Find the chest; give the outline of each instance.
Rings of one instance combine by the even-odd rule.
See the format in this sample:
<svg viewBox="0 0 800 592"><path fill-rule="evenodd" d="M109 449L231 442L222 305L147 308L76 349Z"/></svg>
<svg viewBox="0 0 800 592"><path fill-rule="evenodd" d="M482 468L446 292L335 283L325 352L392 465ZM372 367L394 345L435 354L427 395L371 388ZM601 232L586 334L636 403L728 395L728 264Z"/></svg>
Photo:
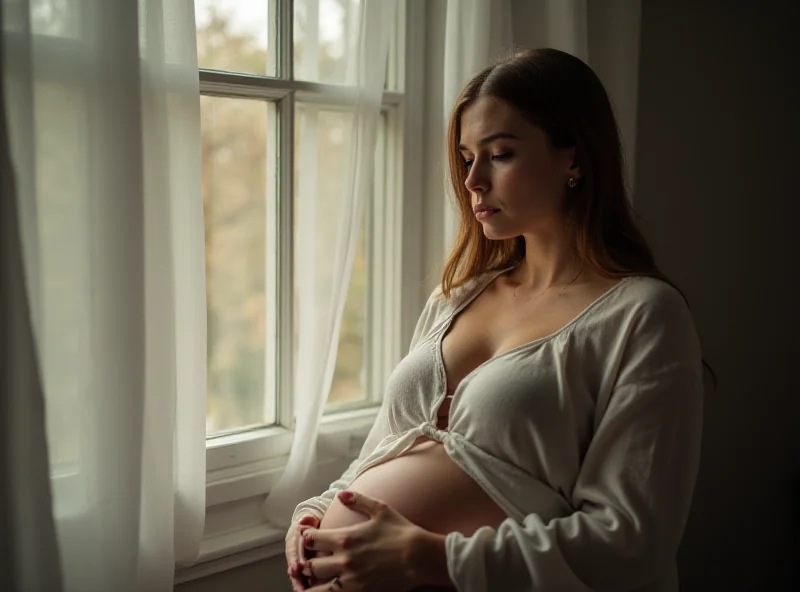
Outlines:
<svg viewBox="0 0 800 592"><path fill-rule="evenodd" d="M437 412L439 429L447 429L449 421L452 398L460 384L478 368L497 357L533 344L558 332L576 320L608 286L604 285L576 291L570 294L548 294L533 301L516 298L501 286L491 287L482 293L454 316L445 329L441 344L447 395Z"/></svg>
<svg viewBox="0 0 800 592"><path fill-rule="evenodd" d="M510 298L500 290L492 290L482 294L456 315L446 329L441 344L442 354L447 382L447 394L452 395L464 378L488 360L552 335L562 329L576 318L587 306L586 298L555 294L538 302L531 303Z"/></svg>

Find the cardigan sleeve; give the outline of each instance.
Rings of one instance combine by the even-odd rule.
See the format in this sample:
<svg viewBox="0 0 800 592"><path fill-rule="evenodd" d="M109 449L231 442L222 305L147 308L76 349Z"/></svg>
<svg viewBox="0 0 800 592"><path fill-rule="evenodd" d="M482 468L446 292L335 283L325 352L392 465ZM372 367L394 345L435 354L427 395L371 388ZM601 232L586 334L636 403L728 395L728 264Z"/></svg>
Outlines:
<svg viewBox="0 0 800 592"><path fill-rule="evenodd" d="M503 589L538 591L633 591L670 575L687 518L699 464L703 385L700 347L690 314L679 293L670 289L651 302L644 303L631 329L623 331L624 351L615 385L603 409L597 408L596 428L571 495L573 514L545 522L535 513L527 515L521 524L509 517L496 528L483 527L468 537L454 531L445 537L449 576L460 592L485 592Z"/></svg>
<svg viewBox="0 0 800 592"><path fill-rule="evenodd" d="M388 415L388 400L384 398L375 420L357 458L352 461L342 476L329 485L328 489L320 495L301 502L295 509L291 522L295 522L305 515L312 515L321 519L333 501L338 491L346 489L354 479L360 465L377 447L382 440L392 433L391 426ZM413 350L417 345L430 331L435 324L437 318L440 301L438 295L441 291L437 288L430 296L417 322L408 352Z"/></svg>

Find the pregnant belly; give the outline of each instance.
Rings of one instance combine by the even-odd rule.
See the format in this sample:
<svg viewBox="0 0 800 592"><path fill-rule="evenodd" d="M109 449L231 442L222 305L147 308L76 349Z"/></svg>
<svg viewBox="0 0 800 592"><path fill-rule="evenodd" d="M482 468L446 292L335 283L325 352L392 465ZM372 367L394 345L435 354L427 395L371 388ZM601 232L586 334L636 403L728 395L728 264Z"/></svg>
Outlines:
<svg viewBox="0 0 800 592"><path fill-rule="evenodd" d="M441 534L456 531L468 536L484 525L496 527L506 518L505 514L485 492L450 459L441 443L421 436L406 453L371 468L355 479L348 489L384 501L412 522L427 530ZM320 529L338 528L357 524L368 520L368 516L352 511L335 498L320 523Z"/></svg>

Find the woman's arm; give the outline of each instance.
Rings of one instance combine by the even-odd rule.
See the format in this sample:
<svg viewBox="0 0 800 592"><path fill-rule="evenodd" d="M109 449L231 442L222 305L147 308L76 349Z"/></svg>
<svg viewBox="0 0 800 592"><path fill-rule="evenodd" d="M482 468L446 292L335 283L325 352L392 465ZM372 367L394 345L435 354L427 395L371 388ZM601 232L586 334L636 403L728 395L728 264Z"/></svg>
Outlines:
<svg viewBox="0 0 800 592"><path fill-rule="evenodd" d="M572 493L573 515L544 522L537 514L529 514L522 524L508 518L496 529L484 526L469 537L454 532L447 535L445 548L449 576L461 592L481 592L501 589L593 591L635 590L670 575L689 510L699 462L703 386L700 348L688 310L676 291L647 304L628 341L617 384L602 414Z"/></svg>

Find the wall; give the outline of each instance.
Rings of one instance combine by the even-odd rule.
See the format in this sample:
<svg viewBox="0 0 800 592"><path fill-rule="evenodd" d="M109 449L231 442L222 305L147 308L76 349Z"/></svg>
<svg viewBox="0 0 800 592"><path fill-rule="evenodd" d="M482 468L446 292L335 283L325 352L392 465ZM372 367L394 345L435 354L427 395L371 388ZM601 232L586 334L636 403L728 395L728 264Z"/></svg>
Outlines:
<svg viewBox="0 0 800 592"><path fill-rule="evenodd" d="M797 2L745 3L678 0L646 0L642 8L635 205L665 271L684 289L691 303L708 358L720 377L719 391L707 399L703 460L693 510L679 558L683 592L706 590L785 590L800 555L797 547L800 457L800 374L790 372L792 362L798 358L798 292L791 287L797 268L794 236L799 193L795 143L800 136L800 123L793 110L800 104L792 60L793 28L798 24ZM428 98L436 108L426 122L426 191L424 224L426 269L437 267L436 233L441 229L441 150L441 78L434 75L441 58L444 1L434 0L425 40L432 56L426 77ZM177 586L175 592L250 591L289 590L282 556ZM515 42L529 46L522 20L515 18Z"/></svg>
<svg viewBox="0 0 800 592"><path fill-rule="evenodd" d="M707 397L702 466L690 520L679 559L683 590L788 590L790 574L797 575L800 454L800 375L795 371L798 355L797 271L798 153L800 95L796 81L796 31L798 20L798 2L699 2L687 0L646 0L642 8L638 134L637 183L634 202L664 270L683 288L691 304L708 359L719 375L719 392Z"/></svg>

